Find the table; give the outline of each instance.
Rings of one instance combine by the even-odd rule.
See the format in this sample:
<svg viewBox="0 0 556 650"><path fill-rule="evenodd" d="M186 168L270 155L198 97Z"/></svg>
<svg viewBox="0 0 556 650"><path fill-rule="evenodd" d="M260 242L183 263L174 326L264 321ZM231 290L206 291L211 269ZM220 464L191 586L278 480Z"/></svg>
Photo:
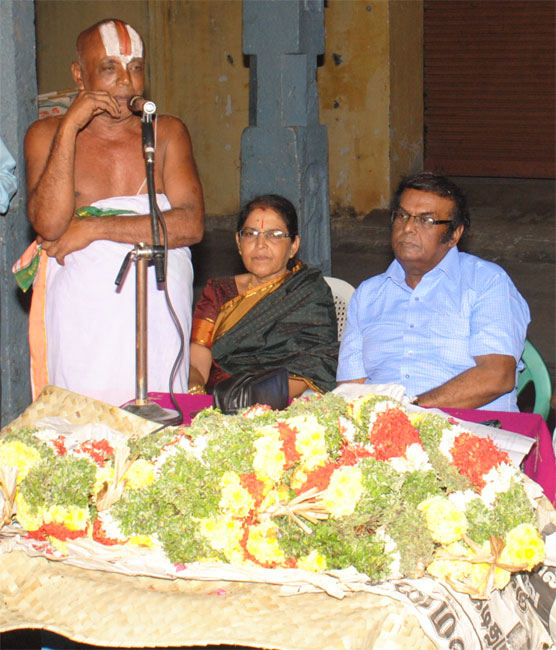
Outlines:
<svg viewBox="0 0 556 650"><path fill-rule="evenodd" d="M0 632L28 628L51 630L72 640L107 647L196 647L214 644L290 650L343 650L349 648L411 648L415 650L430 650L434 647L459 647L488 650L494 638L499 646L519 637L527 648L551 647L547 620L554 597L545 603L538 589L528 590L519 574L512 578L516 585L477 605L464 594L453 594L446 585L429 577L369 584L367 580L351 582L342 599L330 597L325 591L304 593L285 599L278 574L254 578L239 567L223 565L207 579L167 579L164 567L149 569L141 548L126 552L127 568L121 567L120 549L86 549L89 545L57 562L47 559L33 541L20 540L21 548L13 546L18 534L5 532L0 537ZM152 423L121 409L54 387L47 387L36 401L10 425L16 428L32 427L45 417L62 416L73 424L102 423L129 436L152 431ZM199 408L211 405L210 396L183 396L179 398L188 421ZM286 575L287 593L298 593L298 576ZM329 573L318 576L318 583L340 579ZM170 407L168 395L150 396Z"/></svg>
<svg viewBox="0 0 556 650"><path fill-rule="evenodd" d="M500 420L502 429L524 435L535 439L535 443L523 464L523 472L541 486L551 503L556 507L556 462L551 435L544 419L540 415L528 413L521 413L466 409L445 408L441 411L460 419L471 422L480 422L492 419ZM189 424L198 411L213 405L212 395L205 395L175 394L176 400L184 412L183 424ZM150 392L149 398L163 407L174 409L169 394Z"/></svg>

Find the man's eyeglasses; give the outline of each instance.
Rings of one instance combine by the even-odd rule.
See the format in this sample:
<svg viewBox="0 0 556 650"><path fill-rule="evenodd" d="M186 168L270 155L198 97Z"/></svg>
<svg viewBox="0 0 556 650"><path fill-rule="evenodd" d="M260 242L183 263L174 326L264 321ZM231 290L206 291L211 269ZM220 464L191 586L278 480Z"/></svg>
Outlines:
<svg viewBox="0 0 556 650"><path fill-rule="evenodd" d="M272 229L264 231L261 231L250 228L244 228L239 231L239 236L242 240L255 241L261 233L267 241L274 242L279 242L285 238L292 237L292 235L281 230L277 229Z"/></svg>
<svg viewBox="0 0 556 650"><path fill-rule="evenodd" d="M401 209L398 209L392 212L392 222L402 226L408 223L411 218L413 218L416 225L425 229L431 229L433 226L454 223L452 220L438 220L429 214L425 213L420 215L413 215L408 213Z"/></svg>

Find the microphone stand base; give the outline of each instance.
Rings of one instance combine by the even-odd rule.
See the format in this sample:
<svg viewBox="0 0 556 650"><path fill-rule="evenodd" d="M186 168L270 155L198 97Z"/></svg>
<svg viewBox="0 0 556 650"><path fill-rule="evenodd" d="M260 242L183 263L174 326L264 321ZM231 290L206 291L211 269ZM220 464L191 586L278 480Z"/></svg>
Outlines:
<svg viewBox="0 0 556 650"><path fill-rule="evenodd" d="M164 408L153 402L148 401L144 404L137 404L135 400L128 403L121 408L138 416L167 426L174 426L182 424L182 418L178 411Z"/></svg>

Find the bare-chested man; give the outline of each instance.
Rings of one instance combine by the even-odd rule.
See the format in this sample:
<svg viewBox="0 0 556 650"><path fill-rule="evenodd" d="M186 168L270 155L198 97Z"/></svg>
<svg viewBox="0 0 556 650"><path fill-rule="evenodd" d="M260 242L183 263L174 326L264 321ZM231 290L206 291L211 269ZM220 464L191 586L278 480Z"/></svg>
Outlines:
<svg viewBox="0 0 556 650"><path fill-rule="evenodd" d="M34 396L47 382L118 405L135 397L135 281L131 273L121 292L116 294L114 281L125 256L135 242L152 242L141 133L141 118L128 109L129 98L143 94L145 84L143 40L131 26L119 20L109 18L80 33L77 42L77 61L72 64L72 74L80 93L64 115L40 120L30 126L25 143L28 190L28 215L44 252L34 290L30 321L31 369ZM188 341L191 321L192 270L188 245L201 241L204 224L203 197L187 129L178 117L160 116L155 119L155 181L157 201L167 223L169 252L167 287ZM162 291L157 290L153 267L149 267L148 314L149 391L166 391L171 370L180 342ZM177 393L187 391L188 358L183 359L174 387Z"/></svg>

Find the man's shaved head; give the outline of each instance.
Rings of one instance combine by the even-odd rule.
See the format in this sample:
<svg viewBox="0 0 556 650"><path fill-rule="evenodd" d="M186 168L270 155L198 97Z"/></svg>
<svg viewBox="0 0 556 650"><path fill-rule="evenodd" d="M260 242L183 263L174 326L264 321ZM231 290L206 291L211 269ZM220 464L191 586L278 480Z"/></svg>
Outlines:
<svg viewBox="0 0 556 650"><path fill-rule="evenodd" d="M144 47L142 38L132 26L118 19L110 18L108 19L103 19L80 33L77 39L76 44L77 59L80 65L83 65L85 53L89 45L96 40L100 38L106 51L107 56L113 56L120 59L125 66L134 58L144 58Z"/></svg>

